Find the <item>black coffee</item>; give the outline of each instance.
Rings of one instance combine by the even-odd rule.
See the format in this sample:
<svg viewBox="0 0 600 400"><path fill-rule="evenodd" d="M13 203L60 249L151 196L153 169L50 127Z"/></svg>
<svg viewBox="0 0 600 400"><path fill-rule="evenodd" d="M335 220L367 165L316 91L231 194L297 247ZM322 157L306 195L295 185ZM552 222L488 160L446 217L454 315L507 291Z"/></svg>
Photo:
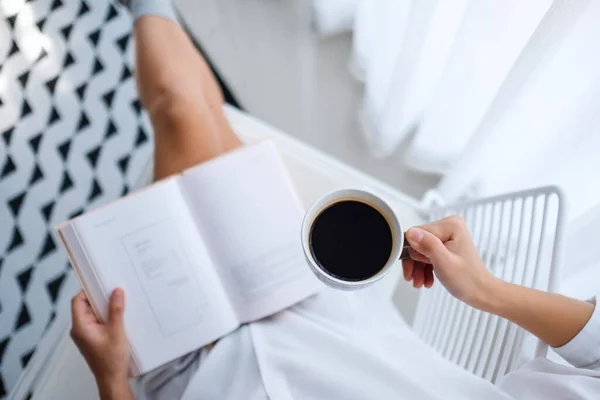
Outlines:
<svg viewBox="0 0 600 400"><path fill-rule="evenodd" d="M389 259L392 251L393 241L391 228L383 215L376 209L369 205L359 201L345 200L333 204L324 210L318 215L313 223L309 238L311 250L313 257L323 270L339 279L350 281L359 281L367 279L375 275L385 266Z"/></svg>

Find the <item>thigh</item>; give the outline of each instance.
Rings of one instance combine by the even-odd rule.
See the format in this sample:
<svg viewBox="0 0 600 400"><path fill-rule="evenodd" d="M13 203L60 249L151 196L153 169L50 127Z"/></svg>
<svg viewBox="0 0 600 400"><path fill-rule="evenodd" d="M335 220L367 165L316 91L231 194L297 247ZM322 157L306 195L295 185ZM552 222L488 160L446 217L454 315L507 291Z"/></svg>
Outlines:
<svg viewBox="0 0 600 400"><path fill-rule="evenodd" d="M154 165L154 180L161 179L208 160L243 145L227 121L220 104L189 97L182 96L174 99L170 99L150 112L155 138Z"/></svg>

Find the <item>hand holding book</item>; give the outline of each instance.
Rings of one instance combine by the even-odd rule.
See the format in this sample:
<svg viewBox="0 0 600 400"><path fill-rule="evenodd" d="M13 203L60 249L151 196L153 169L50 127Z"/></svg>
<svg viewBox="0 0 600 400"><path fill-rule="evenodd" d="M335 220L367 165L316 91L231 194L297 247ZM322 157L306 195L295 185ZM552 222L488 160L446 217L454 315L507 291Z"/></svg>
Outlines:
<svg viewBox="0 0 600 400"><path fill-rule="evenodd" d="M122 399L133 398L128 385L129 357L129 348L124 327L124 318L125 296L122 289L115 289L111 295L109 305L109 317L106 325L97 319L84 293L81 292L72 299L72 320L71 337L86 360L96 379L102 398L117 398ZM115 392L120 392L118 397Z"/></svg>

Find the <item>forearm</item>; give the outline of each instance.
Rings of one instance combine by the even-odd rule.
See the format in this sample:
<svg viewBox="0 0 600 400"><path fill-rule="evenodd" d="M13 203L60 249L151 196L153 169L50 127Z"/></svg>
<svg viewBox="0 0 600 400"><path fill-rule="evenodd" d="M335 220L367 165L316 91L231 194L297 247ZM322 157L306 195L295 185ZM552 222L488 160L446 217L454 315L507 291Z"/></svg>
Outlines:
<svg viewBox="0 0 600 400"><path fill-rule="evenodd" d="M560 295L523 287L493 278L489 282L485 297L478 300L474 306L479 309L508 319L531 333L552 347L559 347L567 343L580 332L589 320L594 310L594 305L589 303L577 300Z"/></svg>
<svg viewBox="0 0 600 400"><path fill-rule="evenodd" d="M101 400L134 400L134 397L131 391L127 380L109 380L97 379L97 384Z"/></svg>

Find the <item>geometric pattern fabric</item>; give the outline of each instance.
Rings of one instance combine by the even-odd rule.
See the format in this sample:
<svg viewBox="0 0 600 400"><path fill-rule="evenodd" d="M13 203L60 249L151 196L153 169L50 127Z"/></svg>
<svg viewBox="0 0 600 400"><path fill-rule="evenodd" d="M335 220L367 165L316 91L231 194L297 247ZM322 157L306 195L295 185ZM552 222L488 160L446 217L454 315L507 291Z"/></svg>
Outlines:
<svg viewBox="0 0 600 400"><path fill-rule="evenodd" d="M121 8L106 0L0 0L0 400L9 392L34 352L37 344L55 314L66 307L77 284L64 252L60 248L54 230L55 225L90 209L126 194L142 170L152 149L150 124L138 100L133 75L131 17Z"/></svg>

